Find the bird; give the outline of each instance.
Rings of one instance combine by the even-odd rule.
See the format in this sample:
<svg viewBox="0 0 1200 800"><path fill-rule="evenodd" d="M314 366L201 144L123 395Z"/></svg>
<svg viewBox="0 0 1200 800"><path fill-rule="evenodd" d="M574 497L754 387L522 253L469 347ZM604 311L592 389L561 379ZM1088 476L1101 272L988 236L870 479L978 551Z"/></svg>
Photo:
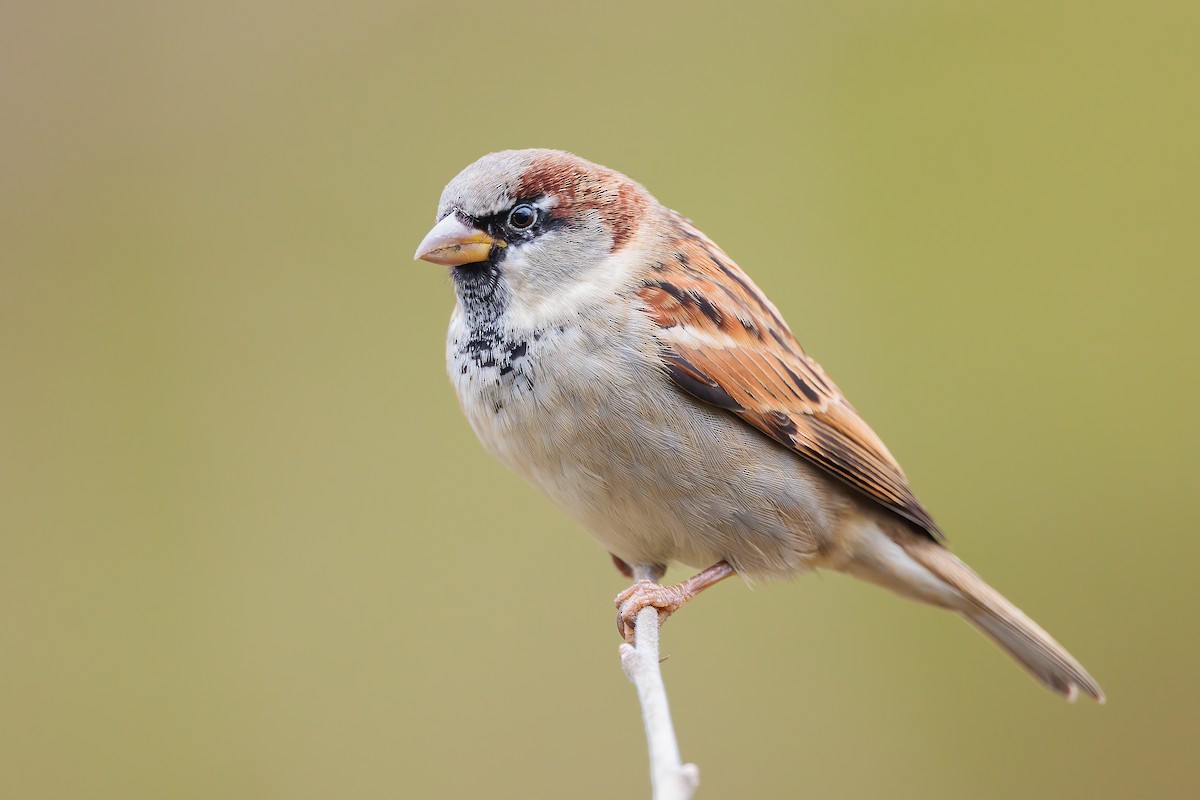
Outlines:
<svg viewBox="0 0 1200 800"><path fill-rule="evenodd" d="M414 258L448 268L457 296L447 335L447 370L463 411L483 447L582 525L633 583L616 598L618 631L632 643L638 611L653 606L663 620L706 588L735 574L749 581L789 578L820 569L840 571L908 598L955 612L995 643L1042 685L1072 701L1080 692L1103 703L1100 685L1063 646L947 549L944 534L915 495L896 459L816 361L804 352L779 310L737 264L690 220L663 205L640 184L616 171L561 150L525 149L489 153L465 168L443 188L433 227L417 248ZM698 574L672 587L658 583L672 563L697 568ZM776 218L769 236L788 236Z"/></svg>

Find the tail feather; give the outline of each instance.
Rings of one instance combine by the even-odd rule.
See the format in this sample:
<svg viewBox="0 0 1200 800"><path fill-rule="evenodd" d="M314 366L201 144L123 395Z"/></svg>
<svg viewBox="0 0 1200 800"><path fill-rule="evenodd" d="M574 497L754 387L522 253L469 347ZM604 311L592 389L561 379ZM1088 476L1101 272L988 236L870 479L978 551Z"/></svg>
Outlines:
<svg viewBox="0 0 1200 800"><path fill-rule="evenodd" d="M1069 652L1028 616L985 582L963 562L943 547L931 541L905 541L901 546L911 557L963 596L968 602L957 608L966 620L1013 657L1030 675L1050 689L1072 701L1080 691L1101 703L1105 702L1105 695L1098 684Z"/></svg>

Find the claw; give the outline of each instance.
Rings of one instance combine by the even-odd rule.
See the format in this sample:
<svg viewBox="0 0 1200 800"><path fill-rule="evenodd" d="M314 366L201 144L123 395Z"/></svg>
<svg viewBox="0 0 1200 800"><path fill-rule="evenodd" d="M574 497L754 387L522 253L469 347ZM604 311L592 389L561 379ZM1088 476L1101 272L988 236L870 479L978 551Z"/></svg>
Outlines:
<svg viewBox="0 0 1200 800"><path fill-rule="evenodd" d="M706 588L734 574L735 570L727 561L722 560L675 586L665 587L652 580L640 579L615 597L615 604L618 609L617 624L618 632L627 643L634 644L635 638L636 617L641 610L648 607L657 608L660 627L671 614ZM634 570L635 574L650 575L656 579L661 577L665 571L665 564L642 565Z"/></svg>
<svg viewBox="0 0 1200 800"><path fill-rule="evenodd" d="M635 640L636 619L640 611L648 607L655 607L658 612L658 620L660 627L670 615L690 599L690 595L679 586L665 586L646 580L636 582L616 596L614 603L618 610L616 623L619 633L625 641L633 644Z"/></svg>

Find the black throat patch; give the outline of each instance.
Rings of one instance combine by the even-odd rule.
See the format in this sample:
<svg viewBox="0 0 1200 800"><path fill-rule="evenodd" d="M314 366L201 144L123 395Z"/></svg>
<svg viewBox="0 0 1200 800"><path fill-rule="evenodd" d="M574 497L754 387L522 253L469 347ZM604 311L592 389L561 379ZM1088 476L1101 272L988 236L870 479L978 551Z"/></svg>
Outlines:
<svg viewBox="0 0 1200 800"><path fill-rule="evenodd" d="M509 302L509 293L498 264L491 260L483 262L460 266L452 268L452 275L468 328L473 331L497 328Z"/></svg>

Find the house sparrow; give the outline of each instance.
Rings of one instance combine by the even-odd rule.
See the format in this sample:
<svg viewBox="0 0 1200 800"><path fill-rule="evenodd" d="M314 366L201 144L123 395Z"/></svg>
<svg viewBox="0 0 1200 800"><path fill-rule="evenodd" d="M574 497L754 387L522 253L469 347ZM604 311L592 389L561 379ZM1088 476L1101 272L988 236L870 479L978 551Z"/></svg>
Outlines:
<svg viewBox="0 0 1200 800"><path fill-rule="evenodd" d="M626 574L643 577L617 598L619 629L630 639L638 610L653 605L663 618L704 588L735 573L754 579L788 577L821 567L845 572L914 599L955 611L999 645L1044 686L1073 700L1078 690L1102 702L1100 686L1061 645L945 548L940 529L912 492L897 461L815 361L806 355L772 302L714 242L628 177L565 152L532 149L487 154L445 186L434 226L417 249L416 258L449 267L457 295L448 335L448 369L463 409L484 448L540 489L588 530ZM672 561L706 569L676 587L655 584Z"/></svg>

